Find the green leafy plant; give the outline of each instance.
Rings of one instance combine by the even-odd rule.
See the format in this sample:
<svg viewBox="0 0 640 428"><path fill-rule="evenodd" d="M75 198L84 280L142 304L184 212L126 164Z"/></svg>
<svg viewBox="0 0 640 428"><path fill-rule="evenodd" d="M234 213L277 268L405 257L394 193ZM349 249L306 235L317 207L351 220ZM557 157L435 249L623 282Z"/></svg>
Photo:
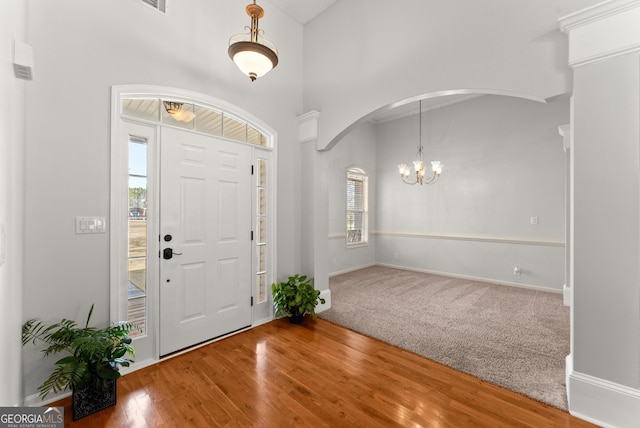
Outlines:
<svg viewBox="0 0 640 428"><path fill-rule="evenodd" d="M84 327L78 327L75 321L64 319L57 323L47 326L37 319L30 319L22 325L22 344L44 342L49 346L42 351L45 356L62 352L71 354L55 362L56 367L46 381L39 387L40 396L43 400L50 392L56 393L68 389L78 389L90 387L96 390L106 390L110 381L120 377L119 366L128 367L135 358L135 352L128 333L133 329L138 327L128 322L122 321L101 329L88 326L90 321L94 306L92 304Z"/></svg>
<svg viewBox="0 0 640 428"><path fill-rule="evenodd" d="M298 316L303 316L306 314L311 314L314 320L318 317L314 309L319 302L325 304L325 299L319 297L321 292L313 287L313 279L303 275L296 274L288 277L288 282L272 283L272 292L276 316L285 316L289 317Z"/></svg>

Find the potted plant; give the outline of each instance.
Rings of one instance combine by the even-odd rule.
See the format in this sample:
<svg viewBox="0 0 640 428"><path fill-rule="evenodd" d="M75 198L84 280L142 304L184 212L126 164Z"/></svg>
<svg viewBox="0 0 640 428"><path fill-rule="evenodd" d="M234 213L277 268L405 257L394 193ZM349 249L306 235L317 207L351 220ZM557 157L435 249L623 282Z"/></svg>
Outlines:
<svg viewBox="0 0 640 428"><path fill-rule="evenodd" d="M37 319L27 320L22 327L22 344L43 342L49 346L42 351L45 356L62 352L70 354L55 362L56 368L38 389L42 400L51 392L55 393L72 388L72 413L75 420L115 404L116 396L116 379L121 376L119 370L120 366L128 367L135 357L135 353L129 333L135 326L129 322L121 321L104 328L89 327L94 305L92 305L84 327L79 327L75 321L64 319L48 326Z"/></svg>
<svg viewBox="0 0 640 428"><path fill-rule="evenodd" d="M318 318L315 309L318 302L325 304L325 299L319 297L321 292L313 287L313 279L303 275L296 274L292 276L289 276L286 282L272 283L272 292L276 316L284 316L289 317L290 322L298 324L302 322L305 314L310 314L314 319Z"/></svg>

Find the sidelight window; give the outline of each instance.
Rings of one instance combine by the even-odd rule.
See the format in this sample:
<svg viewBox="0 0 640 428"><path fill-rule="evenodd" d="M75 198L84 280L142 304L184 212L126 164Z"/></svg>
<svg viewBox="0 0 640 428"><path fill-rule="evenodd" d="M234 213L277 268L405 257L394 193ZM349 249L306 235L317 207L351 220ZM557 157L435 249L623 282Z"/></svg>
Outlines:
<svg viewBox="0 0 640 428"><path fill-rule="evenodd" d="M147 243L148 239L147 222L147 186L148 182L147 155L148 145L146 139L130 136L129 141L129 197L128 212L124 215L128 216L128 283L127 298L128 320L140 327L141 332L134 330L131 335L146 334L147 306Z"/></svg>
<svg viewBox="0 0 640 428"><path fill-rule="evenodd" d="M267 159L257 159L256 188L256 237L255 241L256 245L256 255L257 263L255 296L258 304L267 300L267 248L268 244L267 229L267 169Z"/></svg>

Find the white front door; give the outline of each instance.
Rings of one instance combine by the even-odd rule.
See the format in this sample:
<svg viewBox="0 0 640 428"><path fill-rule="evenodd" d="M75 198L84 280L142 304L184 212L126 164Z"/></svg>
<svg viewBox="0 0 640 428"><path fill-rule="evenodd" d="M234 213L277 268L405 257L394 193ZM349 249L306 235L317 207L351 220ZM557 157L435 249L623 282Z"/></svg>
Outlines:
<svg viewBox="0 0 640 428"><path fill-rule="evenodd" d="M251 147L195 133L162 127L160 142L160 340L160 355L165 355L222 335L250 326L252 322L251 303L252 278L251 259L252 244L251 240L252 208L251 191Z"/></svg>

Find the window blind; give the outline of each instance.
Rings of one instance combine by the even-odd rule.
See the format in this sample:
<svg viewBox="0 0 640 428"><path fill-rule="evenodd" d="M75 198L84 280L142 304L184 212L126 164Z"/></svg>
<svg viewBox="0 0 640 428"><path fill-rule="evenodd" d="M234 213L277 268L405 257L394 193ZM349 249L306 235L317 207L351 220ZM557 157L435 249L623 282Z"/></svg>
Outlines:
<svg viewBox="0 0 640 428"><path fill-rule="evenodd" d="M367 179L366 175L358 170L350 170L347 172L346 203L346 236L347 244L351 244L366 243L368 239L366 227L367 213L366 201L367 183Z"/></svg>
<svg viewBox="0 0 640 428"><path fill-rule="evenodd" d="M162 12L166 12L165 11L166 0L142 0L142 2L147 4L158 10Z"/></svg>

